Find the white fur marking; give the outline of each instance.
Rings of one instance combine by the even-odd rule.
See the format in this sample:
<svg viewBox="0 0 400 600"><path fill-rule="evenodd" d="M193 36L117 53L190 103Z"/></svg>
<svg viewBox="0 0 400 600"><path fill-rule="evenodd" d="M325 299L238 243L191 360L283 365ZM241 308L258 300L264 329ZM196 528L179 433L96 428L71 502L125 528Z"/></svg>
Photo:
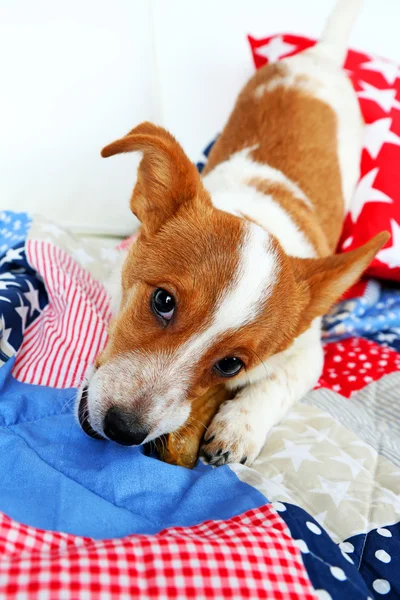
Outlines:
<svg viewBox="0 0 400 600"><path fill-rule="evenodd" d="M224 190L233 190L242 185L247 180L255 177L278 183L286 187L291 194L298 200L302 201L309 209L314 210L314 206L298 185L287 177L283 172L268 165L255 162L250 156L250 152L257 146L252 146L234 154L226 161L218 165L209 173L203 179L203 183L206 188L211 194ZM247 208L246 201L243 200L241 210L247 213Z"/></svg>
<svg viewBox="0 0 400 600"><path fill-rule="evenodd" d="M290 216L271 195L267 195L256 190L254 186L248 185L248 181L254 178L282 184L297 198L301 199L302 191L281 172L266 165L262 165L253 161L249 156L249 150L247 149L234 155L211 171L203 180L205 187L210 193L214 206L226 212L240 216L243 212L248 216L256 221L279 240L286 253L290 255L305 258L315 257L316 253L304 232L300 230Z"/></svg>
<svg viewBox="0 0 400 600"><path fill-rule="evenodd" d="M223 295L216 309L212 323L207 329L191 338L176 351L168 354L150 354L135 352L123 355L111 361L96 371L90 382L88 400L91 426L98 432L102 433L102 422L107 409L113 405L126 406L141 419L144 415L151 428L147 441L169 431L175 430L187 420L190 410L189 405L184 403L192 372L202 355L214 341L229 330L236 329L256 318L270 295L275 284L279 267L268 233L256 224L248 223L240 250L240 259L235 278L226 290L221 290Z"/></svg>
<svg viewBox="0 0 400 600"><path fill-rule="evenodd" d="M295 402L301 399L317 382L323 367L323 352L320 337L320 320L318 317L307 331L297 338L289 349L272 357L254 369L249 374L250 384L247 375L242 381L247 385L236 395L235 400L224 402L208 429L207 436L214 439L204 448L211 457L211 464L220 461L222 456L229 451L227 462L241 462L246 456L246 465L251 465L261 450L269 432L284 416Z"/></svg>
<svg viewBox="0 0 400 600"><path fill-rule="evenodd" d="M255 319L264 306L266 301L271 294L274 286L279 268L275 254L271 247L269 236L262 228L255 224L249 223L241 251L241 257L236 279L232 284L232 289L227 291L224 298L217 308L213 321L209 328L188 341L183 347L183 351L193 356L202 352L218 337L230 330L234 330Z"/></svg>
<svg viewBox="0 0 400 600"><path fill-rule="evenodd" d="M263 84L261 84L255 89L254 94L257 98L262 98L264 94L275 90L280 87L295 88L313 96L316 90L316 86L311 79L301 78L295 73L287 72L286 76L277 77Z"/></svg>

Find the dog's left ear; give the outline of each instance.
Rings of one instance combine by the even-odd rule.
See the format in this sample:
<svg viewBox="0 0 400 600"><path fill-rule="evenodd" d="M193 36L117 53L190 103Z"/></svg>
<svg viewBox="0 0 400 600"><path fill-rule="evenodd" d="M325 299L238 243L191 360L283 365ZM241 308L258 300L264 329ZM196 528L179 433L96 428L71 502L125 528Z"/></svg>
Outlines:
<svg viewBox="0 0 400 600"><path fill-rule="evenodd" d="M203 188L199 174L195 165L190 161L177 141L168 131L149 122L144 122L126 135L103 148L101 155L107 157L124 152L141 151L143 155L138 171L138 176L131 200L131 210L142 223L142 229L145 234L154 234L166 220L172 217L183 204L189 201L198 201L209 202L208 195Z"/></svg>
<svg viewBox="0 0 400 600"><path fill-rule="evenodd" d="M315 318L326 314L331 307L360 277L381 247L386 243L390 236L389 232L381 232L364 245L352 251L346 253L333 255L318 259L307 259L293 258L292 262L295 278L297 282L309 296L309 301L301 319L308 324Z"/></svg>

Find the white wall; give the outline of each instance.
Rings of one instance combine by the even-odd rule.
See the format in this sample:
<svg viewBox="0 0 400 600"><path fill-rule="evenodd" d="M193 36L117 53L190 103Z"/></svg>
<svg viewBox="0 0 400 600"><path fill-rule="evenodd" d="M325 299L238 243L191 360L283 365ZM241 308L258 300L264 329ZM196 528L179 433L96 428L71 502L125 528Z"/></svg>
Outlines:
<svg viewBox="0 0 400 600"><path fill-rule="evenodd" d="M196 160L201 149L208 140L207 135L213 136L225 121L237 94L253 69L253 63L245 33L261 38L281 32L307 35L316 38L320 35L326 19L336 0L202 0L200 4L201 9L194 12L194 2L183 0L155 0L155 28L163 95L162 100L164 122L184 144L192 159ZM350 44L355 48L400 61L400 0L364 0L365 4L351 35ZM209 130L205 131L202 116L206 111Z"/></svg>
<svg viewBox="0 0 400 600"><path fill-rule="evenodd" d="M333 4L332 0L204 0L200 3L185 0L0 0L0 208L31 209L79 230L127 234L134 223L128 209L128 198L132 187L137 160L132 155L103 160L98 153L102 146L124 133L144 119L153 119L166 125L178 137L193 160L197 159L203 147L221 127L239 89L253 69L246 33L263 36L282 31L318 36L325 18ZM366 5L350 39L353 46L400 60L398 25L400 21L400 0L366 0Z"/></svg>
<svg viewBox="0 0 400 600"><path fill-rule="evenodd" d="M121 220L131 219L127 204L135 172L132 156L112 163L99 157L102 146L129 131L134 123L154 115L152 83L152 44L150 12L146 2L124 0L0 0L0 128L1 134L0 157L0 204L2 208L24 209L28 207L73 226L91 229L94 212L108 214L102 226L110 232L120 228ZM108 210L109 204L113 204L113 211Z"/></svg>

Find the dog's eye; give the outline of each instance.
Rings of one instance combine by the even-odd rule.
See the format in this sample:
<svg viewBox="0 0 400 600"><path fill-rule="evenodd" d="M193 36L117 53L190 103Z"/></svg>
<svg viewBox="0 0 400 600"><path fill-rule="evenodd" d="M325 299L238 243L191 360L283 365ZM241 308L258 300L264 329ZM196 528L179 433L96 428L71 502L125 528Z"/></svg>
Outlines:
<svg viewBox="0 0 400 600"><path fill-rule="evenodd" d="M231 377L237 374L243 368L244 364L242 360L236 357L225 357L217 362L215 365L215 369L217 370L219 374L225 377Z"/></svg>
<svg viewBox="0 0 400 600"><path fill-rule="evenodd" d="M175 300L173 296L167 291L161 288L157 288L153 294L152 299L152 307L154 312L166 321L170 321L174 313L175 307Z"/></svg>

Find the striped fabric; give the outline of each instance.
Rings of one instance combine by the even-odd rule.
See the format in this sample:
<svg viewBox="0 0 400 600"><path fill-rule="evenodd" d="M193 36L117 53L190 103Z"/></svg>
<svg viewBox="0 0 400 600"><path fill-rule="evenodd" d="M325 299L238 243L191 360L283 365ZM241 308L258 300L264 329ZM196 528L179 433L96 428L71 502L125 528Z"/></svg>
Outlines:
<svg viewBox="0 0 400 600"><path fill-rule="evenodd" d="M29 240L26 245L26 252L29 263L45 280L49 301L40 318L36 320L26 332L12 374L21 382L60 388L78 387L81 382L88 365L93 363L98 353L105 343L107 336L106 327L111 316L108 297L103 285L95 279L63 250L51 244L41 241Z"/></svg>

